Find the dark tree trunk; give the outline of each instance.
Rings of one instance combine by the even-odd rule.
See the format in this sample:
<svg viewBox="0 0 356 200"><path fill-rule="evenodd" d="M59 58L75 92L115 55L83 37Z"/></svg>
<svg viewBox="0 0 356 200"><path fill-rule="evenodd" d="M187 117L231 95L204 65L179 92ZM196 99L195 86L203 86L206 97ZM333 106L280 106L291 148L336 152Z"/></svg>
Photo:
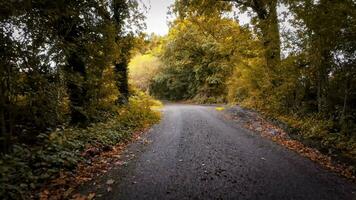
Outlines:
<svg viewBox="0 0 356 200"><path fill-rule="evenodd" d="M281 44L280 39L278 19L277 6L278 1L276 0L262 1L264 0L229 0L235 3L239 6L248 7L252 9L257 15L258 21L258 27L261 31L262 35L262 39L265 51L265 55L264 56L266 60L266 65L272 76L276 76L276 70L280 64L281 60L281 53L280 46Z"/></svg>
<svg viewBox="0 0 356 200"><path fill-rule="evenodd" d="M76 20L73 19L78 16L63 16L58 22L58 32L59 36L63 39L63 44L67 49L66 60L66 64L64 67L64 71L66 74L66 82L67 90L70 102L70 106L71 124L84 124L88 122L88 118L85 112L85 104L87 101L87 89L85 84L86 76L86 68L82 52L85 49L81 46L80 42L84 30L81 28Z"/></svg>
<svg viewBox="0 0 356 200"><path fill-rule="evenodd" d="M67 59L68 64L64 67L66 71L71 78L67 77L67 88L70 102L71 122L73 124L85 124L88 120L87 116L85 115L85 111L84 107L86 100L87 90L83 84L85 80L86 71L85 68L85 64L80 56L75 52L71 52Z"/></svg>
<svg viewBox="0 0 356 200"><path fill-rule="evenodd" d="M130 45L130 38L122 35L123 31L123 27L125 23L125 19L129 18L129 6L127 0L112 0L112 6L114 10L113 15L116 25L117 33L116 42L125 51L121 55L120 60L115 62L115 69L117 80L116 84L118 89L120 93L118 97L117 104L124 104L128 102L129 93L128 82L128 55L131 48Z"/></svg>
<svg viewBox="0 0 356 200"><path fill-rule="evenodd" d="M316 72L317 80L316 85L317 83L317 98L318 112L321 113L326 113L327 103L328 87L329 83L328 72L329 74L327 67L330 66L329 59L330 61L329 54L329 50L323 48L324 41L320 39L317 40L319 41L315 44L313 49L316 51L316 55L317 55L314 59L314 64L317 71Z"/></svg>
<svg viewBox="0 0 356 200"><path fill-rule="evenodd" d="M321 113L325 111L326 103L326 98L325 89L326 85L325 76L326 76L322 69L318 69L320 70L317 73L317 98L318 112Z"/></svg>
<svg viewBox="0 0 356 200"><path fill-rule="evenodd" d="M12 144L11 142L14 120L13 116L15 115L15 111L11 101L11 78L10 78L12 74L11 69L11 67L10 67L0 66L1 67L0 76L1 83L0 84L0 143L1 151L4 152L8 152ZM11 65L7 63L8 65L9 66Z"/></svg>
<svg viewBox="0 0 356 200"><path fill-rule="evenodd" d="M8 135L6 128L5 113L5 101L4 88L2 83L0 86L0 140L1 150L2 152L6 152L8 150L9 142L11 142L7 139L9 138Z"/></svg>
<svg viewBox="0 0 356 200"><path fill-rule="evenodd" d="M115 66L115 70L117 75L117 86L119 90L120 94L118 101L119 104L123 104L127 102L128 100L129 95L128 76L128 69L127 71L128 66L128 62L125 58L124 60L119 63L118 62Z"/></svg>
<svg viewBox="0 0 356 200"><path fill-rule="evenodd" d="M265 15L261 14L260 23L260 27L262 34L263 43L265 50L265 56L266 62L268 69L272 70L273 71L279 66L281 61L280 44L280 38L278 21L277 8L277 2L278 1L275 0L271 1L266 5L269 9L269 12ZM258 12L263 12L261 11L255 11Z"/></svg>

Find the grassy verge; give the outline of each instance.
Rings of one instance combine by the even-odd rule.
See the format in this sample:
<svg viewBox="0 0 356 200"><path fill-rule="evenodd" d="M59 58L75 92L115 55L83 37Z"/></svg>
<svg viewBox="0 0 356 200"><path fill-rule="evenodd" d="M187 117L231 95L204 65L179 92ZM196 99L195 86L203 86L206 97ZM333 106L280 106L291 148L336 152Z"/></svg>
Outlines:
<svg viewBox="0 0 356 200"><path fill-rule="evenodd" d="M321 119L317 116L311 116L302 118L298 118L289 116L282 116L276 116L275 119L283 124L282 126L288 131L289 135L295 139L299 140L305 144L305 145L313 147L330 156L337 160L347 164L353 166L354 175L356 172L356 135L346 135L333 130L333 122L328 120Z"/></svg>
<svg viewBox="0 0 356 200"><path fill-rule="evenodd" d="M64 171L74 171L79 164L84 163L93 156L103 151L110 150L110 148L118 143L129 139L132 133L138 130L149 126L159 121L160 117L160 113L151 109L154 106L159 106L156 101L144 95L139 95L130 98L129 104L123 107L117 108L117 112L113 114L111 118L106 120L105 122L93 124L86 128L69 127L62 130L57 130L49 134L40 134L38 139L42 141L40 145L34 145L30 146L22 144L17 144L13 146L12 152L1 156L0 161L0 199L29 199L30 192L38 189L51 180L56 178Z"/></svg>
<svg viewBox="0 0 356 200"><path fill-rule="evenodd" d="M334 162L350 166L349 172L351 170L353 175L356 175L356 135L347 135L338 131L335 127L334 121L325 119L317 114L300 117L289 115L278 114L267 110L262 110L246 105L240 105L246 108L259 111L264 117L285 131L292 139L297 140L304 144L305 146L317 149L325 155L330 156Z"/></svg>

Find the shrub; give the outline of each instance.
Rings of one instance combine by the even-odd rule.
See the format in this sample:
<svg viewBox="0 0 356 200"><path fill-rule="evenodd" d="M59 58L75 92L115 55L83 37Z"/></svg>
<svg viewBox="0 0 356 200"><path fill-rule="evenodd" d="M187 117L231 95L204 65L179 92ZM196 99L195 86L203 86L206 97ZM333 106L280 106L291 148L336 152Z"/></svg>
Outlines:
<svg viewBox="0 0 356 200"><path fill-rule="evenodd" d="M93 146L101 148L108 146L112 146L122 141L127 140L134 131L141 128L146 127L158 121L160 117L159 112L151 110L151 107L159 105L159 102L153 100L149 97L141 93L130 98L128 105L118 108L116 113L105 122L93 124L84 129L75 127L70 127L63 129L58 129L50 134L39 134L38 140L41 140L41 145L35 146L30 146L23 144L14 145L11 153L2 155L0 159L0 199L24 199L28 196L30 191L38 188L48 181L57 177L61 171L67 171L74 170L79 163L85 160L81 155L84 150Z"/></svg>

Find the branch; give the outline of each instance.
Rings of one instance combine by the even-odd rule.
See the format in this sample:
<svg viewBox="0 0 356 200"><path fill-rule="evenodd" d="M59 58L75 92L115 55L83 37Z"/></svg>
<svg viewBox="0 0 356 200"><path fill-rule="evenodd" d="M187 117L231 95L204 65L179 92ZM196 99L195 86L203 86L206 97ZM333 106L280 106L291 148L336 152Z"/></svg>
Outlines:
<svg viewBox="0 0 356 200"><path fill-rule="evenodd" d="M229 2L233 2L240 6L245 6L250 8L257 13L258 17L261 19L266 19L268 14L266 9L261 0L251 0L247 1L239 0L222 0L220 1Z"/></svg>
<svg viewBox="0 0 356 200"><path fill-rule="evenodd" d="M250 7L252 6L251 2L247 1L237 0L222 0L220 1L229 2L233 2L239 5L239 6L243 6Z"/></svg>

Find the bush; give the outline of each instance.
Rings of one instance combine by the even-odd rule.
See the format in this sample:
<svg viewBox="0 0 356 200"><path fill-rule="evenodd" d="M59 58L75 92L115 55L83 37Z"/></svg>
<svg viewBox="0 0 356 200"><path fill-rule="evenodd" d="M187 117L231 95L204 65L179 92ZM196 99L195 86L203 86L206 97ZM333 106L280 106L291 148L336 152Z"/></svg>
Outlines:
<svg viewBox="0 0 356 200"><path fill-rule="evenodd" d="M337 155L338 159L342 160L351 165L356 165L356 137L343 134L334 129L335 125L332 120L325 120L320 115L315 114L310 116L298 118L289 116L277 116L278 120L286 123L290 130L294 130L302 140L325 152L334 156Z"/></svg>
<svg viewBox="0 0 356 200"><path fill-rule="evenodd" d="M149 97L141 93L130 98L128 105L117 109L117 112L105 122L93 124L84 129L74 127L70 127L62 130L58 129L50 134L39 134L38 138L41 142L41 145L35 146L30 146L22 144L14 145L11 153L2 155L0 159L0 199L23 199L28 197L30 191L38 188L48 181L57 177L61 171L75 170L76 166L85 159L81 155L84 150L93 146L101 148L114 145L129 138L134 131L150 125L157 122L160 117L159 113L151 109L151 107L159 105L159 102L153 100Z"/></svg>
<svg viewBox="0 0 356 200"><path fill-rule="evenodd" d="M208 96L199 94L195 96L192 100L193 102L201 104L211 104L226 103L225 98L222 96L217 96L219 97L213 96Z"/></svg>

